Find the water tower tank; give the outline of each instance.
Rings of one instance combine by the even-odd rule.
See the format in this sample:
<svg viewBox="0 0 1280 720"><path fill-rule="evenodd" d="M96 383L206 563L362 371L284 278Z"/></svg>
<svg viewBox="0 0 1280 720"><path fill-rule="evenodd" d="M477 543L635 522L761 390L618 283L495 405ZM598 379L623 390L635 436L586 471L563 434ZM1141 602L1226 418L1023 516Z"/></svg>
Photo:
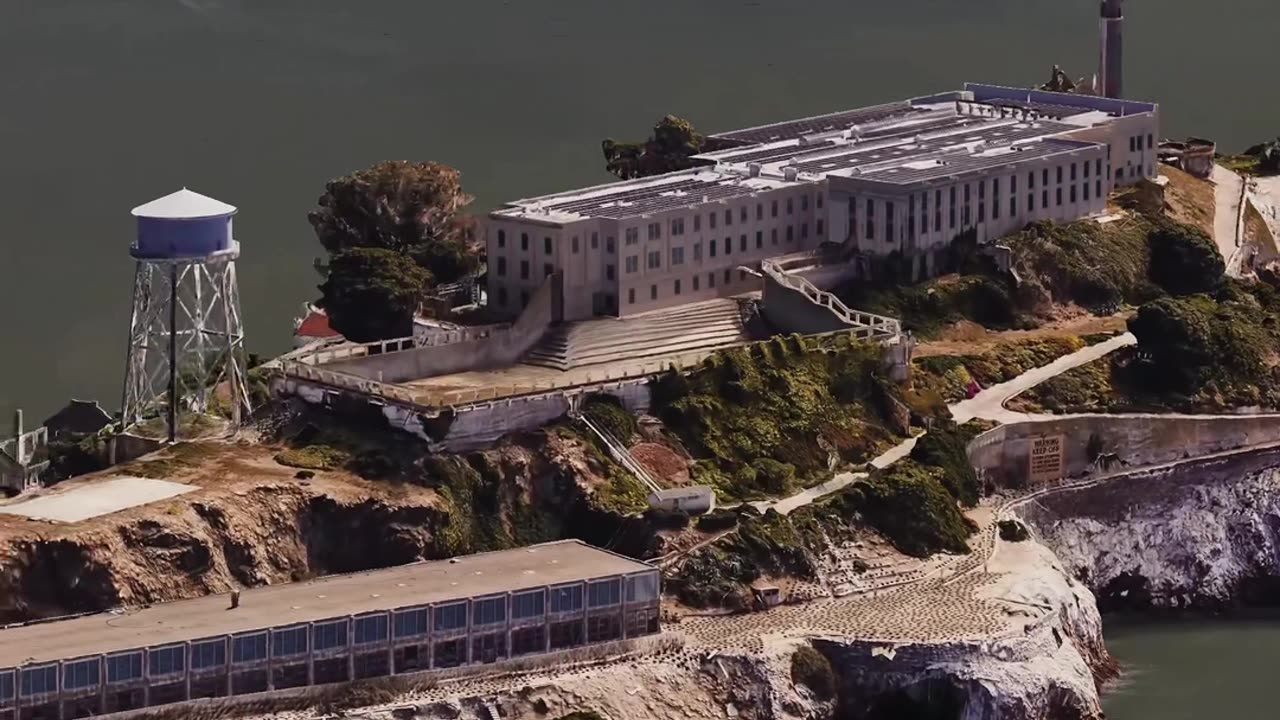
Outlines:
<svg viewBox="0 0 1280 720"><path fill-rule="evenodd" d="M134 208L132 213L137 219L137 239L130 252L135 258L162 260L194 259L233 251L237 248L232 233L232 216L238 211L235 207L184 188L171 194Z"/></svg>

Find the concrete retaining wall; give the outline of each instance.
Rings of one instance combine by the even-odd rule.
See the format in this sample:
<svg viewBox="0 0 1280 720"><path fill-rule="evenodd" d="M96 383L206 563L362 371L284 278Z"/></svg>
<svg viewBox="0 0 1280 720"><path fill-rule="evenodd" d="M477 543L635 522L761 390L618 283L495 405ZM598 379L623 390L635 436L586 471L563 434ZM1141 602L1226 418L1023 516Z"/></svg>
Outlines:
<svg viewBox="0 0 1280 720"><path fill-rule="evenodd" d="M1025 487L1029 482L1032 445L1037 439L1061 436L1062 476L1068 478L1084 476L1106 467L1140 467L1218 452L1280 441L1280 415L1242 416L1077 415L1005 425L979 435L968 446L969 459L984 478L1004 487Z"/></svg>
<svg viewBox="0 0 1280 720"><path fill-rule="evenodd" d="M458 372L507 366L513 364L539 342L558 313L557 306L559 275L552 275L536 292L519 318L511 327L492 331L488 337L479 339L368 356L326 364L323 369L387 383L396 383Z"/></svg>
<svg viewBox="0 0 1280 720"><path fill-rule="evenodd" d="M849 324L828 309L817 305L800 291L783 285L769 274L765 272L761 311L773 326L784 333L797 333L807 335L850 330Z"/></svg>

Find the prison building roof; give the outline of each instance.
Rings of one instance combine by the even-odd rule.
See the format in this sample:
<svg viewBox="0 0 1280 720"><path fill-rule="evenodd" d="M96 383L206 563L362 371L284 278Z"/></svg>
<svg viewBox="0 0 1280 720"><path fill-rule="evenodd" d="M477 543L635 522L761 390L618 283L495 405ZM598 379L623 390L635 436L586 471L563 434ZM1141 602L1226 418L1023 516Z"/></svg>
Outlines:
<svg viewBox="0 0 1280 720"><path fill-rule="evenodd" d="M516 201L506 208L495 211L490 217L503 218L539 218L553 222L571 222L590 217L620 220L716 201L748 196L761 192L797 184L778 178L748 177L744 174L722 172L711 169L694 169L637 180L609 184L573 192Z"/></svg>
<svg viewBox="0 0 1280 720"><path fill-rule="evenodd" d="M0 629L0 667L49 662L222 636L348 616L580 582L653 570L652 566L571 540L438 561L423 562L355 574L331 576L315 580L244 590L238 607L231 610L228 595L218 595Z"/></svg>
<svg viewBox="0 0 1280 720"><path fill-rule="evenodd" d="M744 143L760 144L818 134L842 131L860 125L880 122L912 115L924 111L912 105L911 101L899 101L870 107L843 111L749 128L713 134L714 138Z"/></svg>
<svg viewBox="0 0 1280 720"><path fill-rule="evenodd" d="M866 180L900 185L921 183L985 172L993 168L1004 167L1014 167L1020 163L1038 160L1100 146L1094 143L1049 138L1020 145L1004 146L976 152L959 151L934 155L927 159L887 164L859 170L856 177Z"/></svg>

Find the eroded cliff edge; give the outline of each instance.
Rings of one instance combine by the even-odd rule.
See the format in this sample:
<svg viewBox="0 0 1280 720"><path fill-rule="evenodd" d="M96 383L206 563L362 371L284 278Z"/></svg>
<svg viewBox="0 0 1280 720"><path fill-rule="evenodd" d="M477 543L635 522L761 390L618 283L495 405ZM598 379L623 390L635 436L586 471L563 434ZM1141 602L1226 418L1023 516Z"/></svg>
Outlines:
<svg viewBox="0 0 1280 720"><path fill-rule="evenodd" d="M1219 609L1256 605L1272 606L1280 602L1280 451L1270 450L1243 455L1182 463L1177 466L1129 475L1076 489L1045 495L1017 511L1034 529L1036 535L1056 553L1069 574L1092 588L1103 611L1157 608Z"/></svg>

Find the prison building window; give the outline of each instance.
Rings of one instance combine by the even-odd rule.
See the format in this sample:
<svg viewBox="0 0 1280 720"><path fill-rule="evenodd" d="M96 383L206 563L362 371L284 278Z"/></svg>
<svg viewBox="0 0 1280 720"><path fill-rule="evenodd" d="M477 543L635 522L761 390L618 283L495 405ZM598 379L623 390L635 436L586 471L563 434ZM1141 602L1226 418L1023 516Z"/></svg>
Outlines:
<svg viewBox="0 0 1280 720"><path fill-rule="evenodd" d="M232 663L243 663L260 661L267 659L267 637L265 633L234 637L232 641Z"/></svg>
<svg viewBox="0 0 1280 720"><path fill-rule="evenodd" d="M433 609L433 626L435 631L442 632L465 629L467 621L467 607L465 601L448 605L438 606Z"/></svg>
<svg viewBox="0 0 1280 720"><path fill-rule="evenodd" d="M29 697L54 693L58 691L57 676L58 668L56 664L49 665L21 670L21 697Z"/></svg>
<svg viewBox="0 0 1280 720"><path fill-rule="evenodd" d="M658 296L658 289L656 284L652 284L650 290L650 296L651 300L657 300Z"/></svg>
<svg viewBox="0 0 1280 720"><path fill-rule="evenodd" d="M186 650L185 646L178 645L161 648L152 648L147 651L149 675L153 677L178 674L185 671L185 660Z"/></svg>
<svg viewBox="0 0 1280 720"><path fill-rule="evenodd" d="M553 254L552 238L546 237L544 240L544 254L549 255Z"/></svg>
<svg viewBox="0 0 1280 720"><path fill-rule="evenodd" d="M542 626L523 628L513 630L511 638L511 652L513 656L517 656L540 653L545 651L547 641L546 628Z"/></svg>
<svg viewBox="0 0 1280 720"><path fill-rule="evenodd" d="M131 653L108 656L106 660L107 682L112 683L125 682L143 678L143 655L141 651L131 652Z"/></svg>
<svg viewBox="0 0 1280 720"><path fill-rule="evenodd" d="M724 211L724 223L727 227L732 224L732 212L729 208Z"/></svg>
<svg viewBox="0 0 1280 720"><path fill-rule="evenodd" d="M661 253L658 251L650 251L647 256L647 269L657 269L661 267Z"/></svg>
<svg viewBox="0 0 1280 720"><path fill-rule="evenodd" d="M465 663L467 659L466 649L468 644L465 638L460 638L435 643L433 649L433 668L448 668L457 667Z"/></svg>
<svg viewBox="0 0 1280 720"><path fill-rule="evenodd" d="M761 249L763 246L763 231L757 231L756 234L755 243L756 249Z"/></svg>
<svg viewBox="0 0 1280 720"><path fill-rule="evenodd" d="M475 637L472 641L472 648L471 663L492 663L506 656L506 633L492 633Z"/></svg>
<svg viewBox="0 0 1280 720"><path fill-rule="evenodd" d="M581 646L584 642L583 623L579 620L570 620L572 621L553 623L550 627L550 646L552 650L562 650Z"/></svg>
<svg viewBox="0 0 1280 720"><path fill-rule="evenodd" d="M312 628L312 648L317 651L348 646L348 624L346 620L340 620L323 623L316 623Z"/></svg>
<svg viewBox="0 0 1280 720"><path fill-rule="evenodd" d="M506 618L506 596L474 600L472 604L472 626L495 624L505 622Z"/></svg>
<svg viewBox="0 0 1280 720"><path fill-rule="evenodd" d="M193 642L190 647L190 666L193 671L207 668L218 668L226 665L226 644L224 640L218 639L202 642Z"/></svg>
<svg viewBox="0 0 1280 720"><path fill-rule="evenodd" d="M505 230L497 230L497 244L499 248L505 248L506 239Z"/></svg>
<svg viewBox="0 0 1280 720"><path fill-rule="evenodd" d="M628 274L632 274L638 272L638 256L630 256L625 259L625 272Z"/></svg>
<svg viewBox="0 0 1280 720"><path fill-rule="evenodd" d="M272 658L278 658L305 654L308 648L307 627L297 627L272 631Z"/></svg>
<svg viewBox="0 0 1280 720"><path fill-rule="evenodd" d="M529 247L529 238L527 233L521 233L521 251L528 251Z"/></svg>
<svg viewBox="0 0 1280 720"><path fill-rule="evenodd" d="M530 268L529 261L525 260L521 260L521 266L520 275L521 279L528 279L529 277Z"/></svg>
<svg viewBox="0 0 1280 720"><path fill-rule="evenodd" d="M387 615L370 615L363 618L356 618L355 638L356 644L387 643Z"/></svg>
<svg viewBox="0 0 1280 720"><path fill-rule="evenodd" d="M740 252L747 252L748 241L747 234L740 235L740 241L739 248Z"/></svg>
<svg viewBox="0 0 1280 720"><path fill-rule="evenodd" d="M598 241L599 237L597 232L592 232L591 237L591 242L590 246L592 250L598 249L599 245Z"/></svg>
<svg viewBox="0 0 1280 720"><path fill-rule="evenodd" d="M589 607L595 608L616 605L621 601L621 584L619 578L589 583L588 592Z"/></svg>
<svg viewBox="0 0 1280 720"><path fill-rule="evenodd" d="M506 257L499 257L497 263L497 273L500 277L506 275Z"/></svg>
<svg viewBox="0 0 1280 720"><path fill-rule="evenodd" d="M76 690L98 686L100 682L100 673L101 667L99 658L91 658L83 660L63 663L63 690Z"/></svg>

